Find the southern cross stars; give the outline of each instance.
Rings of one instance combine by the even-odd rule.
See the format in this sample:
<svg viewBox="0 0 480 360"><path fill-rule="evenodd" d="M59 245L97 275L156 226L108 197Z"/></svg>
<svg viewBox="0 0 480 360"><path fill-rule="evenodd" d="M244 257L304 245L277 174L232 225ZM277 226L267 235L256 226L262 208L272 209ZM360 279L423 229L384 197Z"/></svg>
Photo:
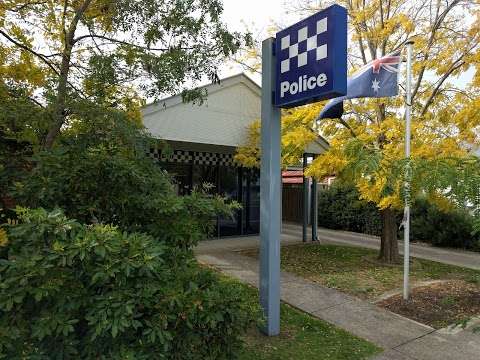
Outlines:
<svg viewBox="0 0 480 360"><path fill-rule="evenodd" d="M373 88L374 92L378 92L380 88L380 82L376 79L375 78L372 82L372 86L371 87Z"/></svg>

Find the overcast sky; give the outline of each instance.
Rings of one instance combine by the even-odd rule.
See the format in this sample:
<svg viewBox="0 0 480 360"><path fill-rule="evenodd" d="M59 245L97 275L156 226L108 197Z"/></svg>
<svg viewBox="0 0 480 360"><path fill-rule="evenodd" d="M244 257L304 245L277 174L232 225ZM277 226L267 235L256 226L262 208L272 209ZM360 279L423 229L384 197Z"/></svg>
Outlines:
<svg viewBox="0 0 480 360"><path fill-rule="evenodd" d="M254 24L258 29L265 28L273 21L278 21L285 16L286 11L283 0L224 0L224 9L223 20L230 26L232 30L241 30L245 27L242 26L242 21L244 21L248 24Z"/></svg>
<svg viewBox="0 0 480 360"><path fill-rule="evenodd" d="M279 23L287 26L297 21L299 16L292 14L288 14L285 4L285 0L224 0L224 12L222 17L224 21L228 26L230 30L245 31L246 27L255 34L254 36L261 35L267 36L267 28L274 23ZM221 76L224 77L236 74L242 71L240 65L230 64L222 69ZM250 74L257 81L261 80L257 76Z"/></svg>
<svg viewBox="0 0 480 360"><path fill-rule="evenodd" d="M291 13L285 3L293 4L296 0L223 0L224 6L224 12L222 17L230 30L245 31L247 25L248 29L254 33L254 36L267 37L267 30L269 26L276 23L286 27L300 20L300 15ZM221 78L237 74L244 71L241 66L233 63L230 63L223 67L220 73ZM463 85L470 82L475 70L471 69L461 75L454 82L458 85ZM259 74L247 74L260 84L261 80Z"/></svg>

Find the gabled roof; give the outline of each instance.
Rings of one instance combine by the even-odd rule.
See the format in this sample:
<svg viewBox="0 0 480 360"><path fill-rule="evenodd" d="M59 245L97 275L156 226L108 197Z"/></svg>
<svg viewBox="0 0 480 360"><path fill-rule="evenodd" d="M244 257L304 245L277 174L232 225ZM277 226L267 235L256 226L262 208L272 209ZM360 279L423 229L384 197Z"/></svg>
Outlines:
<svg viewBox="0 0 480 360"><path fill-rule="evenodd" d="M142 110L144 125L154 137L168 141L236 147L244 144L247 138L249 125L254 121L260 119L261 111L261 88L245 74L241 73L221 80L219 83L209 84L200 88L206 90L208 95L206 101L201 105L183 102L181 95L173 96L145 106ZM329 146L327 141L320 137L308 145L304 152L311 154L319 154L324 152Z"/></svg>
<svg viewBox="0 0 480 360"><path fill-rule="evenodd" d="M218 83L204 86L208 94L206 101L201 105L183 102L180 95L170 97L144 107L142 111L144 124L154 137L160 138L165 140L217 145L236 147L242 144L246 138L249 124L260 117L261 88L252 80L244 74L240 74L222 80Z"/></svg>
<svg viewBox="0 0 480 360"><path fill-rule="evenodd" d="M197 88L200 89L206 89L209 96L217 92L234 85L241 83L246 86L260 97L261 97L261 87L256 83L249 77L244 73L241 73L221 79L218 83L211 83ZM142 111L144 115L147 114L180 104L184 104L182 98L181 94L178 94L145 105Z"/></svg>

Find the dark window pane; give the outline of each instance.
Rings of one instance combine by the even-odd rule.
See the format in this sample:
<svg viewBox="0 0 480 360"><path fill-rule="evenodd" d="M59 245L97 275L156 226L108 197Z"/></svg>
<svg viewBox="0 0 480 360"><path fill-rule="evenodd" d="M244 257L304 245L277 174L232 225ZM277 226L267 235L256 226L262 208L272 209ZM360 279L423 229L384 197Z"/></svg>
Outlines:
<svg viewBox="0 0 480 360"><path fill-rule="evenodd" d="M245 170L244 174L243 189L244 196L243 197L243 206L245 213L245 225L244 234L255 234L259 233L260 217L260 191L259 172L256 168L251 170Z"/></svg>
<svg viewBox="0 0 480 360"><path fill-rule="evenodd" d="M190 193L191 189L191 165L187 164L168 162L170 163L161 163L161 167L166 170L169 174L173 176L178 196L179 195L185 195Z"/></svg>
<svg viewBox="0 0 480 360"><path fill-rule="evenodd" d="M218 174L217 167L215 166L197 165L193 165L192 181L192 185L198 187L203 186L203 184L208 184L213 185L211 192L216 193L218 192L217 183L217 178Z"/></svg>
<svg viewBox="0 0 480 360"><path fill-rule="evenodd" d="M239 200L238 168L221 166L217 168L219 169L218 193L230 200ZM223 217L219 217L219 226L220 236L227 236L240 235L241 231L240 212L237 212L233 218Z"/></svg>

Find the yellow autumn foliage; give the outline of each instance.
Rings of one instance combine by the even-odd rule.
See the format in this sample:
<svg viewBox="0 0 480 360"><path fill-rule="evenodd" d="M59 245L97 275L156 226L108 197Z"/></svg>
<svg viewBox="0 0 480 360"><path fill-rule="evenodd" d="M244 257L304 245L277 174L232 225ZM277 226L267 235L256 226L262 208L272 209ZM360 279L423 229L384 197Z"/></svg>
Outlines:
<svg viewBox="0 0 480 360"><path fill-rule="evenodd" d="M294 110L286 110L282 112L282 167L300 164L305 147L317 138L315 131L312 125L320 109L320 105L312 105L298 108ZM244 145L238 147L234 158L236 162L245 167L260 167L260 162L261 151L260 147L261 139L260 135L261 131L261 125L260 120L254 120L247 129L247 139Z"/></svg>
<svg viewBox="0 0 480 360"><path fill-rule="evenodd" d="M59 76L61 55L65 45L65 33L74 18L76 10L81 6L83 2L77 1L50 1L30 2L22 0L1 0L0 5L0 82L20 84L28 90L28 95L38 98L51 86L52 79ZM128 117L137 124L141 124L141 107L145 104L139 92L133 83L120 82L111 86L103 86L104 95L104 101L126 112ZM95 85L88 77L87 65L91 58L91 45L85 45L80 42L75 44L75 48L72 52L76 65L71 60L71 74L68 79L70 86L74 86L86 98L94 98ZM106 33L113 30L112 25L115 17L114 4L111 0L97 0L91 2L84 15L95 27ZM23 46L16 46L12 41ZM134 66L133 62L127 65ZM123 52L134 51L130 49Z"/></svg>
<svg viewBox="0 0 480 360"><path fill-rule="evenodd" d="M407 40L414 40L412 136L411 143L411 157L408 163L405 158L404 88L405 68L401 67L400 82L402 86L398 97L374 99L357 99L344 102L345 113L342 119L324 119L319 125L320 133L330 142L330 149L314 161L306 173L318 178L335 175L356 185L362 198L375 203L382 210L390 207L401 208L404 202L402 191L408 174L412 196L423 193L443 208L451 207L451 202L444 194L448 187L433 189L425 184L437 180L428 178L441 175L438 168L426 168L426 163L434 167L441 161L456 167L454 159L466 159L480 148L480 1L458 2L399 0L342 0L336 2L348 9L350 35L349 50L350 75L373 59L400 49ZM297 142L298 148L304 145L302 134L306 123L312 124L323 106L311 105L297 109L289 110L282 121L282 128L293 118L292 125L299 124L301 129L291 130L287 136L284 130L282 139L283 151ZM330 5L332 1L320 1L317 5L307 0L300 0L298 6L304 16L305 9L310 9L312 13ZM258 146L259 136L239 151L239 156L247 156L252 146ZM405 170L407 163L413 172L410 176Z"/></svg>
<svg viewBox="0 0 480 360"><path fill-rule="evenodd" d="M0 228L0 247L5 247L8 243L8 237L6 231L4 229Z"/></svg>

